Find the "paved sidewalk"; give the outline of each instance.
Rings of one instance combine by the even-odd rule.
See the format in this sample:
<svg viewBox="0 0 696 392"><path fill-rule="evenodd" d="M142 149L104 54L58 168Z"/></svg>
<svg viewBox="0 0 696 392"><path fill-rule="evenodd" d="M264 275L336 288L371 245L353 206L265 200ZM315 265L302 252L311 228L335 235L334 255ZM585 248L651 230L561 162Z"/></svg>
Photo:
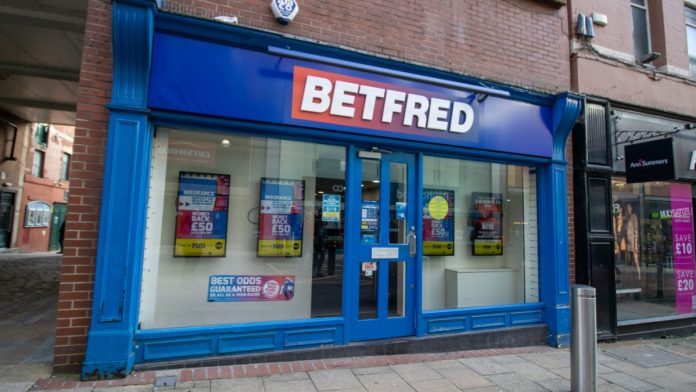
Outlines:
<svg viewBox="0 0 696 392"><path fill-rule="evenodd" d="M38 378L50 376L53 356L56 310L58 293L61 256L54 252L32 253L23 253L3 250L0 254L0 391L26 391Z"/></svg>
<svg viewBox="0 0 696 392"><path fill-rule="evenodd" d="M414 391L440 392L453 391L570 391L569 350L539 346L508 349L467 351L446 353L365 357L187 369L177 369L136 373L123 380L79 382L69 376L59 376L37 380L31 390L116 391L120 392L161 391L227 391L254 392L333 391L337 392L358 391L376 392L389 391L403 392ZM598 391L696 391L696 336L685 338L634 341L600 345L598 356Z"/></svg>

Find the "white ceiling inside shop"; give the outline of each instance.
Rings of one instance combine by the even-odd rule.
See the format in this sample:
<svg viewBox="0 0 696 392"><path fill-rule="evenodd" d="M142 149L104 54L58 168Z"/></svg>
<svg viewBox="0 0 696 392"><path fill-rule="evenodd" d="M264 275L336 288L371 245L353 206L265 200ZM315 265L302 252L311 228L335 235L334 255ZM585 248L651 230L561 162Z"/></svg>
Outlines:
<svg viewBox="0 0 696 392"><path fill-rule="evenodd" d="M86 20L87 0L0 0L0 109L28 121L74 125L82 43Z"/></svg>

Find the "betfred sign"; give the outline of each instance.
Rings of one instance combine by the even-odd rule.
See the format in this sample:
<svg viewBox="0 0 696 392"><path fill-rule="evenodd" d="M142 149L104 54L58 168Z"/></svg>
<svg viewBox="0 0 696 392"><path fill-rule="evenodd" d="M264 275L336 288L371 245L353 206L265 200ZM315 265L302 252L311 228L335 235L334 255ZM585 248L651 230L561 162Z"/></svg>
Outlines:
<svg viewBox="0 0 696 392"><path fill-rule="evenodd" d="M673 180L676 178L675 173L675 169L673 147L673 142L672 138L667 138L643 143L626 145L624 149L625 153L626 175L627 183L634 183L656 181Z"/></svg>
<svg viewBox="0 0 696 392"><path fill-rule="evenodd" d="M471 100L471 93L466 97L446 97L432 92L355 77L297 66L294 67L292 114L292 118L325 123L390 131L401 131L419 129L463 134L471 130L475 119L474 109L466 100Z"/></svg>
<svg viewBox="0 0 696 392"><path fill-rule="evenodd" d="M521 100L523 93L515 93L518 99L476 93L466 89L427 81L428 75L411 74L416 78L409 78L407 72L378 67L373 72L289 57L160 33L155 33L148 105L152 110L162 110L272 125L283 125L273 131L295 133L316 132L328 136L333 133L354 141L361 137L389 138L391 142L417 143L425 152L430 147L464 148L473 150L547 158L552 156L553 111L551 105L555 98L536 95L535 102ZM390 71L398 71L401 76L391 75Z"/></svg>

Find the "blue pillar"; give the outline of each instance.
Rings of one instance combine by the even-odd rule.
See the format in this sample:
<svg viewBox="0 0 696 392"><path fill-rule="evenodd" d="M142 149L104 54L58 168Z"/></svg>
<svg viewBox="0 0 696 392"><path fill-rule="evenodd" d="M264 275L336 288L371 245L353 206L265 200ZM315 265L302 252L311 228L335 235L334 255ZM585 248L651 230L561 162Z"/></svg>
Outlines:
<svg viewBox="0 0 696 392"><path fill-rule="evenodd" d="M113 56L113 78L112 97L109 106L110 113L99 233L92 319L88 336L86 356L81 374L83 379L123 377L131 371L134 363L134 336L138 320L139 295L142 266L149 169L153 131L148 119L147 92L150 68L155 6L153 0L125 0L112 2Z"/></svg>
<svg viewBox="0 0 696 392"><path fill-rule="evenodd" d="M540 274L542 302L545 304L544 317L548 326L547 344L557 347L568 346L570 337L570 307L568 237L567 173L567 166L565 152L567 138L581 110L582 102L580 97L566 93L556 97L553 108L553 145L552 162L541 169L538 174L539 191L538 210L540 233Z"/></svg>

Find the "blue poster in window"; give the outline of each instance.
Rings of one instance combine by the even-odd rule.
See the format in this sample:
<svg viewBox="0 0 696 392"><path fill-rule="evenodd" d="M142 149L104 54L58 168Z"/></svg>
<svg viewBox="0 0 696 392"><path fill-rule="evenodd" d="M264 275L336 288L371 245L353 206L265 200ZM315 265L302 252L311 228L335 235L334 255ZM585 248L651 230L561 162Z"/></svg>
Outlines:
<svg viewBox="0 0 696 392"><path fill-rule="evenodd" d="M289 180L269 178L261 178L260 196L259 219L258 256L277 257L302 257L302 251L304 196L304 181L298 180Z"/></svg>
<svg viewBox="0 0 696 392"><path fill-rule="evenodd" d="M364 200L362 201L361 222L361 243L370 244L378 242L379 220L379 201Z"/></svg>
<svg viewBox="0 0 696 392"><path fill-rule="evenodd" d="M322 194L322 221L327 222L340 222L340 206L341 196L333 194Z"/></svg>

